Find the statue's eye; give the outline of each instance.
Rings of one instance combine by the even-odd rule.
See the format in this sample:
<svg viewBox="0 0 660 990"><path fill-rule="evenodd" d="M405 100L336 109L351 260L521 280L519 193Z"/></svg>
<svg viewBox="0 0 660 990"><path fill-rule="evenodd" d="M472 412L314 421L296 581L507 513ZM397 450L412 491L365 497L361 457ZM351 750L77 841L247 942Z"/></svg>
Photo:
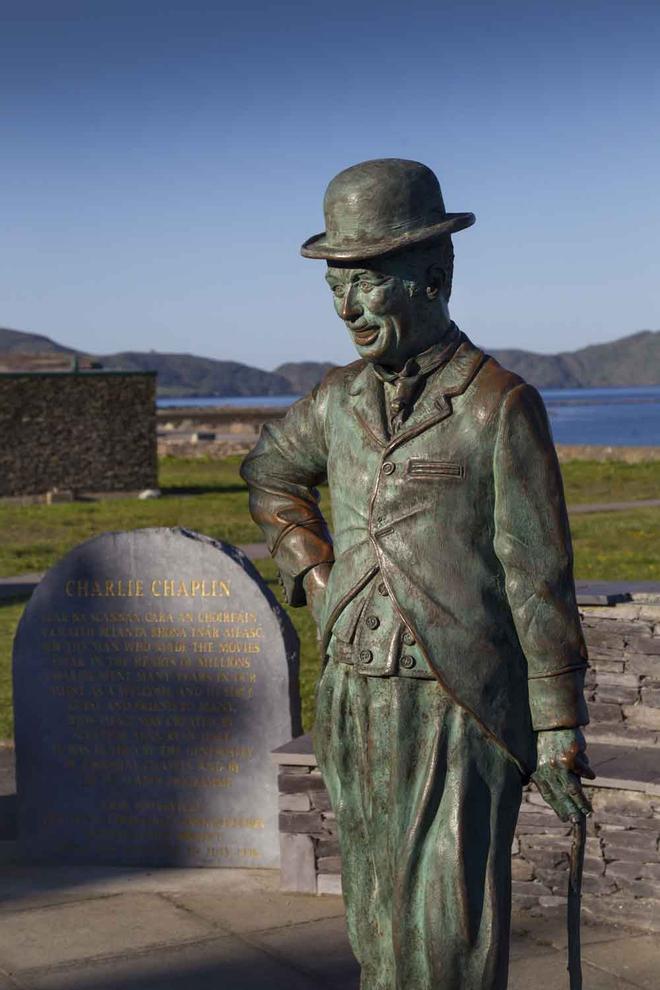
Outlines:
<svg viewBox="0 0 660 990"><path fill-rule="evenodd" d="M333 294L338 297L342 296L344 293L344 287L340 284L336 284L331 287Z"/></svg>
<svg viewBox="0 0 660 990"><path fill-rule="evenodd" d="M369 292L375 287L373 283L366 281L359 281L359 287L362 291Z"/></svg>

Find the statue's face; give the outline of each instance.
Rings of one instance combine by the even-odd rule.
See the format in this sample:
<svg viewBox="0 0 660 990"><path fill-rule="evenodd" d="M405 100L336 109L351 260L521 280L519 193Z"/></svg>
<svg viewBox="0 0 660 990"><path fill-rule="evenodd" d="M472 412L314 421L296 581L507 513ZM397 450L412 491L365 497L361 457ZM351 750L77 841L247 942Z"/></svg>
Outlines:
<svg viewBox="0 0 660 990"><path fill-rule="evenodd" d="M363 268L328 267L326 278L333 295L336 312L344 322L361 357L368 361L394 365L410 347L414 333L414 306L412 285L398 276L381 271Z"/></svg>
<svg viewBox="0 0 660 990"><path fill-rule="evenodd" d="M376 259L377 268L329 264L326 279L333 294L336 312L344 322L360 356L367 361L380 363L398 370L408 358L420 353L440 338L450 322L446 300L441 290L445 274L437 265L411 252L404 252L398 255Z"/></svg>

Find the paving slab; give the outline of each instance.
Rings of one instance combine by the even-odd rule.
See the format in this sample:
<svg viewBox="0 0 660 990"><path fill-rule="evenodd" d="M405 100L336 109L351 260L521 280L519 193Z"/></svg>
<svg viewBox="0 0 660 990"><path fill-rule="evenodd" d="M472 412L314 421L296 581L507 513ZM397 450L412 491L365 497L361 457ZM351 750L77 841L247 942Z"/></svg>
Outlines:
<svg viewBox="0 0 660 990"><path fill-rule="evenodd" d="M583 959L614 974L622 981L628 980L644 990L657 990L660 985L660 947L657 935L650 935L632 939L627 943L619 941L596 946L588 946L583 949Z"/></svg>
<svg viewBox="0 0 660 990"><path fill-rule="evenodd" d="M638 509L660 507L660 499L643 499L632 501L621 501L605 503L587 503L569 504L568 509L569 513L574 514L597 513L603 513L629 511L634 511Z"/></svg>
<svg viewBox="0 0 660 990"><path fill-rule="evenodd" d="M9 978L7 975L0 972L0 990L22 990L21 984L17 983L14 979Z"/></svg>
<svg viewBox="0 0 660 990"><path fill-rule="evenodd" d="M128 893L50 907L4 914L0 928L0 966L9 972L13 972L89 959L96 956L120 954L151 946L190 941L210 936L214 931L211 925L157 895Z"/></svg>
<svg viewBox="0 0 660 990"><path fill-rule="evenodd" d="M209 942L97 962L73 968L20 974L21 984L27 990L326 990L336 990L329 984L323 983L292 968L235 938L227 937Z"/></svg>
<svg viewBox="0 0 660 990"><path fill-rule="evenodd" d="M360 975L348 943L341 899L279 893L276 870L132 870L34 866L9 868L10 879L0 876L4 905L0 922L0 990L266 990L357 990ZM594 924L585 919L583 926L584 990L658 990L660 986L660 944L656 938L615 925ZM548 917L519 911L514 914L510 990L567 990L564 916L558 913Z"/></svg>
<svg viewBox="0 0 660 990"><path fill-rule="evenodd" d="M515 912L512 919L512 947L521 946L523 953L532 954L545 947L565 951L567 946L567 936L566 919L563 910L559 910L554 915L534 914L528 911ZM632 933L621 925L596 923L583 916L581 926L581 942L583 946L601 942L613 942L620 940L627 943L632 939L647 937L642 932ZM658 955L660 960L660 946L658 946Z"/></svg>
<svg viewBox="0 0 660 990"><path fill-rule="evenodd" d="M344 917L337 917L256 934L251 937L255 943L292 964L298 965L312 973L319 979L325 979L345 990L357 990L359 982L359 970L348 941Z"/></svg>
<svg viewBox="0 0 660 990"><path fill-rule="evenodd" d="M276 890L263 890L259 892L244 892L238 898L228 893L220 898L216 892L175 894L167 895L170 901L206 921L237 933L243 934L283 928L312 921L339 917L343 919L344 907L340 897L321 897L310 895L280 893Z"/></svg>
<svg viewBox="0 0 660 990"><path fill-rule="evenodd" d="M13 864L5 867L0 873L0 916L19 908L29 909L121 893L149 893L176 894L212 892L214 896L242 897L248 894L278 891L279 873L273 870L221 870L205 868L135 868L80 866L42 866Z"/></svg>
<svg viewBox="0 0 660 990"><path fill-rule="evenodd" d="M530 957L511 961L508 990L568 990L569 982L564 953L555 952L537 953ZM583 990L636 990L639 984L629 982L595 967L583 964Z"/></svg>

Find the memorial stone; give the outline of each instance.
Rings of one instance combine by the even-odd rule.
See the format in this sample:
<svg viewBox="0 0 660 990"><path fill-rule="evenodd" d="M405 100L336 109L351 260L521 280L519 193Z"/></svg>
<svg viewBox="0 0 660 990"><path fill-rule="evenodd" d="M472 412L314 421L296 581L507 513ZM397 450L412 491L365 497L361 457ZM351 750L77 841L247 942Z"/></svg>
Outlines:
<svg viewBox="0 0 660 990"><path fill-rule="evenodd" d="M128 865L232 866L273 867L278 865L277 787L269 752L301 732L298 684L298 641L290 620L241 550L182 529L148 529L100 535L74 549L46 574L26 608L14 642L14 673L19 841L24 856L33 860Z"/></svg>

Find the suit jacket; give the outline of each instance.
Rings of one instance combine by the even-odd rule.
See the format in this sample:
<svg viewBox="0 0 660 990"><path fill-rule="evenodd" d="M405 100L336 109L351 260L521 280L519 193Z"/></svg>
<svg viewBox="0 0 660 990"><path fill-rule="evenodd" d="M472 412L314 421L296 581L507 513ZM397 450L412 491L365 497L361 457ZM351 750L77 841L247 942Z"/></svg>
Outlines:
<svg viewBox="0 0 660 990"><path fill-rule="evenodd" d="M280 424L265 426L256 446L243 463L242 475L250 487L250 508L279 567L285 591L292 606L306 604L302 578L315 564L334 560L320 620L324 653L337 616L379 569L397 611L419 645L441 685L518 764L525 775L535 769L535 730L586 725L588 718L583 692L586 652L575 599L570 535L560 472L543 402L537 391L482 352L462 334L449 362L431 374L411 415L394 438L388 436L382 386L370 364L360 361L331 371L317 388L292 406ZM319 509L316 487L327 478L331 497L334 544Z"/></svg>

